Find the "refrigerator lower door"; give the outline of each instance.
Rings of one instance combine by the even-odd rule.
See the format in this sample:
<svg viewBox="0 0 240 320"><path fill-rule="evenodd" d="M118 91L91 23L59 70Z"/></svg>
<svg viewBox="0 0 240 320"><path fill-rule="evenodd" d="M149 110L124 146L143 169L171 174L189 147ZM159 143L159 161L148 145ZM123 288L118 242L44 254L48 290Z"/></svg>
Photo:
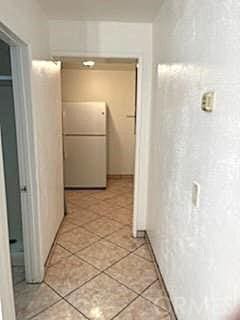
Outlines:
<svg viewBox="0 0 240 320"><path fill-rule="evenodd" d="M106 140L106 136L64 136L65 167L64 165L65 187L67 188L105 188L107 184L107 169Z"/></svg>

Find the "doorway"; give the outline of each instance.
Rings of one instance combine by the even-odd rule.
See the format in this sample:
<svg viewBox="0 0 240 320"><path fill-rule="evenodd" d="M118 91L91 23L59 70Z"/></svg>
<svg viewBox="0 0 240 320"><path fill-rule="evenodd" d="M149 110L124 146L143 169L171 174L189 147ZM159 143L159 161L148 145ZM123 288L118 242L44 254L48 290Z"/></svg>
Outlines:
<svg viewBox="0 0 240 320"><path fill-rule="evenodd" d="M72 58L62 57L62 91L63 113L64 140L65 168L65 188L89 188L108 187L107 181L121 179L134 180L135 166L136 124L137 100L138 60L133 58ZM106 132L95 132L95 127L92 132L96 136L100 133L106 135L106 143L104 148L106 151L106 157L99 156L104 152L99 151L98 144L93 145L96 153L89 151L87 143L80 145L79 149L85 149L78 158L76 155L77 146L76 148L77 135L80 133L83 139L88 142L94 137L86 137L86 127L83 133L76 131L76 126L75 119L82 117L82 124L80 119L80 126L87 122L86 119L95 119L89 115L85 117L82 112L75 110L83 109L83 104L98 104L103 102L106 107ZM77 183L78 175L73 170L81 172L79 165L80 163L83 169L85 181L87 172L89 176L89 182ZM106 182L104 183L104 178L98 182L91 179L91 172L96 177L100 172L104 172ZM91 157L96 163L91 166L88 162ZM84 154L85 164L83 164L82 154ZM106 164L98 166L101 161ZM71 121L71 114L74 114ZM97 141L97 137L93 138ZM93 120L94 123L98 120ZM95 168L97 168L97 174Z"/></svg>
<svg viewBox="0 0 240 320"><path fill-rule="evenodd" d="M14 280L16 282L21 273L24 277L24 258L23 235L22 222L21 199L21 192L19 172L18 151L16 125L12 79L12 73L11 66L10 47L4 41L0 40L0 57L1 61L0 70L0 95L1 99L0 118L0 124L2 136L3 155L5 178L7 203L9 238L12 266Z"/></svg>
<svg viewBox="0 0 240 320"><path fill-rule="evenodd" d="M63 106L67 108L64 111L66 121L69 125L71 114L77 110L76 105L74 109L68 104L75 103L105 103L107 108L106 132L107 140L106 146L107 150L106 163L107 161L106 171L107 178L133 178L135 169L135 149L136 127L137 89L137 59L91 58L62 58L62 98ZM66 187L75 185L67 181L70 174L68 168L65 168ZM66 141L65 146L68 150L68 139L66 136L72 133L68 126L65 136ZM68 158L65 165L72 167L72 166ZM95 183L87 185L93 188ZM93 133L98 133L94 128ZM75 136L78 132L72 132ZM83 135L86 135L86 128ZM66 149L66 154L70 154ZM75 113L75 119L78 114Z"/></svg>

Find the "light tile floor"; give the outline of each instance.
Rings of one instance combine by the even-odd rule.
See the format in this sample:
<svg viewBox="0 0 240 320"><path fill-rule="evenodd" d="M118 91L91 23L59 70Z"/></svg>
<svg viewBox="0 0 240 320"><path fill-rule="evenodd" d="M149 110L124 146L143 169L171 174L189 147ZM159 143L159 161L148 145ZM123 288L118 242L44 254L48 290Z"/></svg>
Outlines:
<svg viewBox="0 0 240 320"><path fill-rule="evenodd" d="M92 190L88 191L66 191L68 213L59 231L56 242L48 266L44 283L40 285L28 285L22 281L16 281L15 293L17 320L85 320L153 320L170 319L168 302L164 296L164 292L157 278L152 258L144 239L134 239L131 234L133 199L133 183L131 179L121 179L117 180L109 180L108 189L101 191ZM21 270L18 270L20 274L21 279Z"/></svg>

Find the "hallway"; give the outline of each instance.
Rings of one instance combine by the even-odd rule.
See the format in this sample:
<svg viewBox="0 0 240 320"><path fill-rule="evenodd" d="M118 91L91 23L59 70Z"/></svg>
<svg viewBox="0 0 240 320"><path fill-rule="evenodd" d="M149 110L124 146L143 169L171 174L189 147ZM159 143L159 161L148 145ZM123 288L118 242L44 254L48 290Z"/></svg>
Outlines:
<svg viewBox="0 0 240 320"><path fill-rule="evenodd" d="M44 284L38 285L27 285L22 281L15 286L16 299L17 319L52 320L56 319L75 320L89 319L94 320L108 320L112 319L121 320L152 320L171 319L167 311L169 305L163 297L163 291L157 278L152 258L144 239L135 239L131 237L131 229L133 205L133 183L131 179L117 179L109 181L107 190L101 191L66 191L68 213L60 229L55 246L50 257Z"/></svg>

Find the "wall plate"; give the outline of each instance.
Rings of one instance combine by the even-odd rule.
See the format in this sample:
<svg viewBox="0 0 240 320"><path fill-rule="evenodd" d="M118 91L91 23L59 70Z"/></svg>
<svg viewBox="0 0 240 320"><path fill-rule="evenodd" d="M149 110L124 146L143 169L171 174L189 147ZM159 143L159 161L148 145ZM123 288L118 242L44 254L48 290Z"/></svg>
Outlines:
<svg viewBox="0 0 240 320"><path fill-rule="evenodd" d="M201 188L199 183L195 181L193 182L192 195L192 201L193 205L195 208L199 208L200 204L200 196Z"/></svg>
<svg viewBox="0 0 240 320"><path fill-rule="evenodd" d="M213 112L215 100L215 93L214 91L211 91L207 92L203 95L202 100L202 110L206 112Z"/></svg>

